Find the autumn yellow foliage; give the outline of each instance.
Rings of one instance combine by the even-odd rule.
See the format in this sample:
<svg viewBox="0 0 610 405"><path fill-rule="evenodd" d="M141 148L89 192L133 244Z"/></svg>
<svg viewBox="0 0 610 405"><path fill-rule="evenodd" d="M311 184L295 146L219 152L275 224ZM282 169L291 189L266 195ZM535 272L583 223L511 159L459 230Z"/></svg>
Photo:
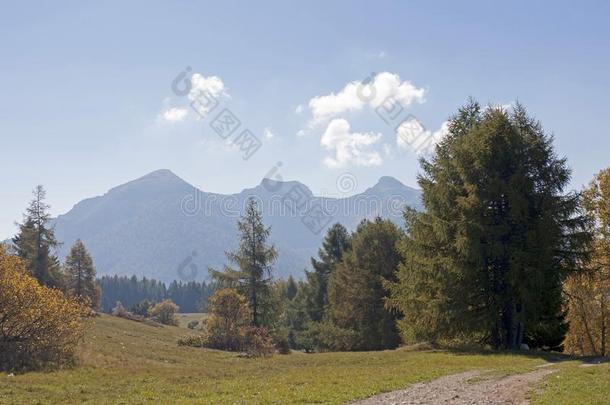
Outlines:
<svg viewBox="0 0 610 405"><path fill-rule="evenodd" d="M583 272L574 275L565 283L565 290L568 300L568 319L570 327L564 343L565 350L571 353L586 355L610 355L610 221L610 168L599 173L583 194L583 206L592 220L592 227L593 241L590 260L585 264Z"/></svg>
<svg viewBox="0 0 610 405"><path fill-rule="evenodd" d="M70 364L74 361L76 345L82 340L85 330L84 318L90 314L90 310L83 304L67 297L59 290L46 287L38 283L36 279L29 275L22 260L5 252L4 248L0 246L0 370L19 370L46 367L55 367Z"/></svg>
<svg viewBox="0 0 610 405"><path fill-rule="evenodd" d="M206 327L209 334L209 346L215 348L225 350L240 350L242 346L243 336L243 332L242 328L248 323L249 317L249 311L246 299L234 289L226 288L218 291L209 299L211 316L206 320Z"/></svg>
<svg viewBox="0 0 610 405"><path fill-rule="evenodd" d="M167 325L178 326L178 320L175 314L179 311L179 307L175 303L168 299L167 299L157 304L149 310L149 314L152 319L160 323Z"/></svg>

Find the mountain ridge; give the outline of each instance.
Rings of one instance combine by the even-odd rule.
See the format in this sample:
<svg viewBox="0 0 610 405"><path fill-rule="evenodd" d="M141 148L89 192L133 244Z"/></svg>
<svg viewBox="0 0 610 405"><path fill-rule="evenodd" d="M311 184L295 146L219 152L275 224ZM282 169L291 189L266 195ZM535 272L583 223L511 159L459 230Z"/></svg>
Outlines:
<svg viewBox="0 0 610 405"><path fill-rule="evenodd" d="M89 248L96 264L98 275L135 275L159 279L163 281L201 279L207 278L208 267L220 267L227 262L223 252L236 248L238 244L236 223L249 198L255 198L259 204L266 225L271 226L271 241L280 250L275 275L303 277L303 270L310 268L310 256L315 256L328 226L338 221L352 231L362 219L380 215L402 226L402 211L406 205L421 209L420 191L405 185L393 177L383 175L376 184L357 194L335 197L317 196L304 184L294 180L282 181L265 178L257 185L232 194L206 192L190 184L168 169L160 169L112 188L104 194L82 200L74 205L69 211L52 219L57 238L63 243L58 253L62 260L76 239L81 239ZM187 257L197 270L194 274L182 274L184 269L179 269ZM314 224L312 220L314 210L322 219Z"/></svg>

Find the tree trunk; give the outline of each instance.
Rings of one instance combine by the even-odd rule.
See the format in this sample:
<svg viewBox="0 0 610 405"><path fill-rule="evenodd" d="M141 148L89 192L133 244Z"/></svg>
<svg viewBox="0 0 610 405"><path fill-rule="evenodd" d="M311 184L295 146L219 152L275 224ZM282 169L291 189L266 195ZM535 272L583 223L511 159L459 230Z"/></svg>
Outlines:
<svg viewBox="0 0 610 405"><path fill-rule="evenodd" d="M602 292L600 300L601 322L601 354L602 356L606 356L606 320L605 301L605 297L603 292Z"/></svg>

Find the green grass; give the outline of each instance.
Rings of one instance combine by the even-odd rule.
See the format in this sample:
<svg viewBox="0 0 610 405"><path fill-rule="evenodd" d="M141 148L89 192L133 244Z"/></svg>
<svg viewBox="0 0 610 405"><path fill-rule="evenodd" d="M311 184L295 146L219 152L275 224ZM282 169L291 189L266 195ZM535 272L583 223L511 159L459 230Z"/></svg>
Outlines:
<svg viewBox="0 0 610 405"><path fill-rule="evenodd" d="M240 358L234 353L177 346L176 341L178 337L192 332L180 327L153 327L140 323L104 315L95 319L81 350L81 364L74 369L51 372L33 372L11 377L0 373L0 403L130 403L156 402L177 404L204 403L339 403L405 387L409 384L467 370L482 369L500 373L525 372L546 361L544 357L534 354L528 356L508 353L471 353L440 351L423 351L417 352L402 350L372 352L275 355L271 358L259 359Z"/></svg>
<svg viewBox="0 0 610 405"><path fill-rule="evenodd" d="M610 363L606 363L587 367L582 367L582 361L569 361L571 362L562 363L559 371L547 377L539 386L532 398L532 404L540 405L545 404L551 405L566 404L606 404L610 403Z"/></svg>

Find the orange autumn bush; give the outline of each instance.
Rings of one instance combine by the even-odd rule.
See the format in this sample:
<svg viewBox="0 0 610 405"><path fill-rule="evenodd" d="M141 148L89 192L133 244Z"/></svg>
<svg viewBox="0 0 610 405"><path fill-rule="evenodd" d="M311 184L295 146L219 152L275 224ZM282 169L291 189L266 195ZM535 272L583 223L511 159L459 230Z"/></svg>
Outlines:
<svg viewBox="0 0 610 405"><path fill-rule="evenodd" d="M38 283L36 279L29 275L22 260L15 256L8 255L2 246L0 246L0 370L13 371L68 365L74 362L76 345L82 340L85 330L84 318L90 314L90 310L83 303L67 297L59 290L46 287Z"/></svg>

